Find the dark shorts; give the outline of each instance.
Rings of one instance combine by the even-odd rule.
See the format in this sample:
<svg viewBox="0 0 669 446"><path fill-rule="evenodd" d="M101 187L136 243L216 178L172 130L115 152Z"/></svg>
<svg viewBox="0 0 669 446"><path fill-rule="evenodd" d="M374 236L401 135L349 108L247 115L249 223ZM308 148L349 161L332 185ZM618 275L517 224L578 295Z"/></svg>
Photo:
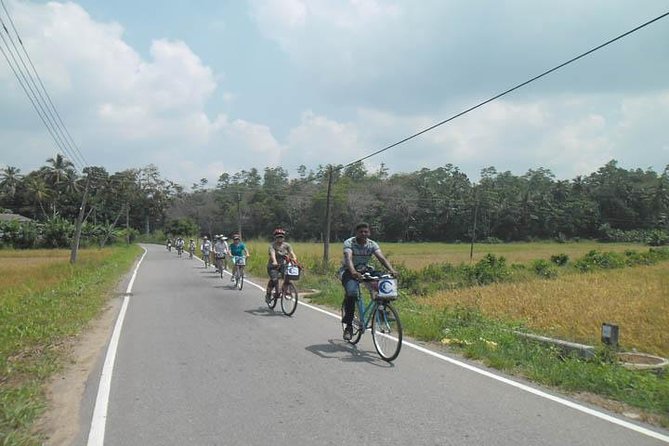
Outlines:
<svg viewBox="0 0 669 446"><path fill-rule="evenodd" d="M281 263L278 267L274 267L272 264L268 264L267 269L268 274L271 280L275 281L283 277L285 269L285 263Z"/></svg>

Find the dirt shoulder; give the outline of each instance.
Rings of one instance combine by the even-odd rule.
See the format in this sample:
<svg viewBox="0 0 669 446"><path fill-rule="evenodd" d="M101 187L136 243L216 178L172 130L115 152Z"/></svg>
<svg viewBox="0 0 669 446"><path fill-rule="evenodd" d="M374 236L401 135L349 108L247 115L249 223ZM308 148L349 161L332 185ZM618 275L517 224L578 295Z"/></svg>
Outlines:
<svg viewBox="0 0 669 446"><path fill-rule="evenodd" d="M48 408L36 424L36 429L46 437L44 445L71 445L80 434L81 426L80 422L81 408L87 383L90 375L101 358L111 335L122 301L122 297L114 297L109 300L98 318L92 321L87 329L77 337L71 340L70 351L63 369L52 377L47 385L46 390L48 402Z"/></svg>

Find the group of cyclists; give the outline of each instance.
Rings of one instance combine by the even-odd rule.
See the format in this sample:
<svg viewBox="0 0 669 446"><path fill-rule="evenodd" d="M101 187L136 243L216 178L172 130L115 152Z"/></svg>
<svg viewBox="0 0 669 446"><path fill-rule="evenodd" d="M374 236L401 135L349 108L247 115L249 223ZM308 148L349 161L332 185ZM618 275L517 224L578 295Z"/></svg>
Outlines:
<svg viewBox="0 0 669 446"><path fill-rule="evenodd" d="M382 252L378 243L369 238L371 234L370 224L360 222L355 228L355 235L343 242L343 256L339 272L339 278L344 289L343 338L347 341L351 339L353 332L352 324L354 315L356 300L358 296L358 284L364 273L374 271L369 262L373 256L394 276L398 275L395 270ZM275 228L272 233L273 239L268 248L267 273L269 277L265 298L268 303L271 299L273 290L279 290L279 279L284 279L282 286L286 287L289 281L285 274L287 265L299 265L297 257L292 246L285 241L286 231L282 228ZM232 233L232 244L227 243L228 238L222 235L215 235L213 245L206 235L200 247L206 268L211 263L210 256L214 255L214 264L218 273L227 269L227 258L231 256L233 268L230 280L234 282L238 259L245 259L249 256L249 252L239 233ZM191 258L195 250L195 242L190 238L189 251ZM183 250L183 240L180 236L175 243L178 251L180 245ZM171 250L171 240L167 239L167 248Z"/></svg>

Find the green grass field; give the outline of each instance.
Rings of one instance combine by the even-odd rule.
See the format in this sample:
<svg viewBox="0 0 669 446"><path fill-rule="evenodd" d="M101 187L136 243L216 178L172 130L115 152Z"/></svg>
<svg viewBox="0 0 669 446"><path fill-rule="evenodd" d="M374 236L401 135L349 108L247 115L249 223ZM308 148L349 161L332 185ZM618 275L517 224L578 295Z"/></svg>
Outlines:
<svg viewBox="0 0 669 446"><path fill-rule="evenodd" d="M69 265L69 250L38 250L26 251L0 250L0 445L34 445L43 444L40 435L32 430L33 423L45 408L44 384L63 364L69 353L69 347L76 337L101 310L121 277L126 273L141 250L138 246L81 250L77 265Z"/></svg>

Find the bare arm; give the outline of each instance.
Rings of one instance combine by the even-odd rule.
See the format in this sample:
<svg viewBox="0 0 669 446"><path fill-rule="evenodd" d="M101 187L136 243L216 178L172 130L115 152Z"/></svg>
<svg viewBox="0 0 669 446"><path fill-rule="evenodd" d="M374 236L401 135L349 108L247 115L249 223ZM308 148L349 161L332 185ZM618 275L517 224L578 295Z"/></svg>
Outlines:
<svg viewBox="0 0 669 446"><path fill-rule="evenodd" d="M394 269L390 263L385 257L382 252L380 248L374 252L374 254L377 258L389 272L389 273L393 275L397 275L397 273Z"/></svg>
<svg viewBox="0 0 669 446"><path fill-rule="evenodd" d="M359 279L362 275L357 271L355 269L352 258L352 250L348 249L344 249L344 257L346 266L349 271L349 272L354 278Z"/></svg>

